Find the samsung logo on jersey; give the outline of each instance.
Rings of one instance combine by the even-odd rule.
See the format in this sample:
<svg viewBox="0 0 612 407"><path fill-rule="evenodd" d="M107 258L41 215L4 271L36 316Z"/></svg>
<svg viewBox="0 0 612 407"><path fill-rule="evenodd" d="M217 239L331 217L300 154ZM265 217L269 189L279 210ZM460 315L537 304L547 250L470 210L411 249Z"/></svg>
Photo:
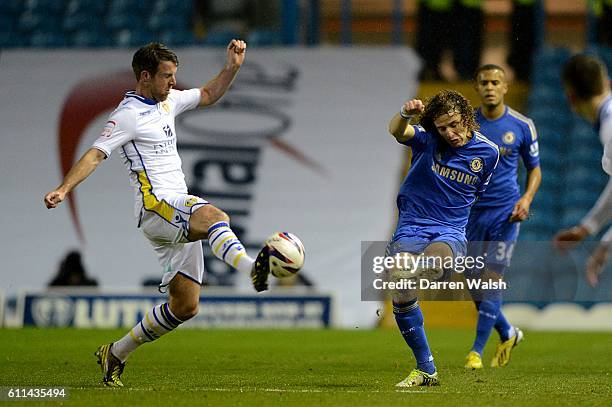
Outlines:
<svg viewBox="0 0 612 407"><path fill-rule="evenodd" d="M438 163L434 163L431 168L433 172L447 179L468 185L475 185L478 181L478 177L468 174L462 172L439 164Z"/></svg>

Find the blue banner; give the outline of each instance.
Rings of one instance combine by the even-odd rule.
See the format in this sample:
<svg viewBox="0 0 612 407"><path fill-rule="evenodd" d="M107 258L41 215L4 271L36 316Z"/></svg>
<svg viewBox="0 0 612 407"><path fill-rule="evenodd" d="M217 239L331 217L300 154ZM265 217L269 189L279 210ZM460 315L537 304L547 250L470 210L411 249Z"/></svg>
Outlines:
<svg viewBox="0 0 612 407"><path fill-rule="evenodd" d="M198 315L182 326L194 328L328 328L331 323L332 298L328 295L243 295L236 294L217 295L206 294L200 298L200 307ZM22 320L24 326L51 327L105 328L133 327L154 305L168 301L164 295L146 294L104 294L86 293L78 292L54 292L26 293L21 299Z"/></svg>

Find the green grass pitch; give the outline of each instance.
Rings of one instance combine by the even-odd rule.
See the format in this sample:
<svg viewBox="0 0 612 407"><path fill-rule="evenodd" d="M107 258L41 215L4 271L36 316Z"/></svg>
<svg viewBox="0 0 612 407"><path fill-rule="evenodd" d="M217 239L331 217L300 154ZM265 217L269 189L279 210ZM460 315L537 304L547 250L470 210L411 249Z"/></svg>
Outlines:
<svg viewBox="0 0 612 407"><path fill-rule="evenodd" d="M501 369L486 368L481 371L464 371L463 362L473 338L472 330L461 329L429 329L428 334L442 383L439 387L396 391L393 385L408 374L415 363L398 331L393 330L197 330L181 329L139 349L131 356L123 376L125 387L121 389L105 388L100 384L101 374L93 353L97 346L121 336L125 331L57 329L0 329L0 386L67 387L70 393L66 404L83 405L240 405L249 406L278 405L285 406L320 405L341 406L382 405L464 405L553 406L612 405L612 333L558 333L526 332L526 340L515 349L509 366ZM494 351L494 341L490 340L484 356L487 366Z"/></svg>

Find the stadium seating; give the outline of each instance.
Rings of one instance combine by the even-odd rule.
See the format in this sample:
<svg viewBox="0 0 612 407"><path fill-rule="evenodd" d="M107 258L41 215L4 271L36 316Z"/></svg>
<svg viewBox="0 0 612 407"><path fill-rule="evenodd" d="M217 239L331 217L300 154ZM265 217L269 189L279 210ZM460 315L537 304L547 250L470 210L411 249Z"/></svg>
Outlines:
<svg viewBox="0 0 612 407"><path fill-rule="evenodd" d="M217 47L225 47L232 39L241 37L239 33L232 29L228 28L221 27L219 28L213 28L209 30L207 34L202 43L202 44L206 46Z"/></svg>
<svg viewBox="0 0 612 407"><path fill-rule="evenodd" d="M230 26L221 25L208 28L204 38L198 39L193 33L193 2L180 0L68 0L64 1L50 0L1 0L0 5L0 48L34 47L39 48L83 47L133 47L148 41L161 41L170 46L182 46L199 45L217 47L225 46L233 38L247 38L258 46L267 46L282 44L280 33L274 30L259 30L255 26L250 34L237 31Z"/></svg>
<svg viewBox="0 0 612 407"><path fill-rule="evenodd" d="M278 46L282 44L282 38L279 32L272 30L253 30L248 34L246 42L251 46Z"/></svg>
<svg viewBox="0 0 612 407"><path fill-rule="evenodd" d="M34 48L57 48L66 46L66 38L62 34L58 33L39 31L31 33L30 40L30 46Z"/></svg>
<svg viewBox="0 0 612 407"><path fill-rule="evenodd" d="M3 0L0 4L0 15L15 15L19 13L22 9L23 5L23 1L19 0Z"/></svg>
<svg viewBox="0 0 612 407"><path fill-rule="evenodd" d="M73 33L70 37L70 42L71 46L78 48L93 48L110 46L114 40L107 35L101 35L102 31L94 30L83 29L79 29Z"/></svg>

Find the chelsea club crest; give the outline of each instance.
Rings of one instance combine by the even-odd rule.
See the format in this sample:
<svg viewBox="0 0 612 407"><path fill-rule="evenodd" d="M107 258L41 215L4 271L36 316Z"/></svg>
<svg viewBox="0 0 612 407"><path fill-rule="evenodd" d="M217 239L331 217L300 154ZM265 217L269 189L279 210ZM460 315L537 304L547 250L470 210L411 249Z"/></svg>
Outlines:
<svg viewBox="0 0 612 407"><path fill-rule="evenodd" d="M476 173L481 171L483 167L483 161L482 159L477 157L477 158L472 159L470 163L470 169L474 172Z"/></svg>
<svg viewBox="0 0 612 407"><path fill-rule="evenodd" d="M506 132L502 137L502 139L504 143L509 145L514 143L515 139L515 136L513 132Z"/></svg>

